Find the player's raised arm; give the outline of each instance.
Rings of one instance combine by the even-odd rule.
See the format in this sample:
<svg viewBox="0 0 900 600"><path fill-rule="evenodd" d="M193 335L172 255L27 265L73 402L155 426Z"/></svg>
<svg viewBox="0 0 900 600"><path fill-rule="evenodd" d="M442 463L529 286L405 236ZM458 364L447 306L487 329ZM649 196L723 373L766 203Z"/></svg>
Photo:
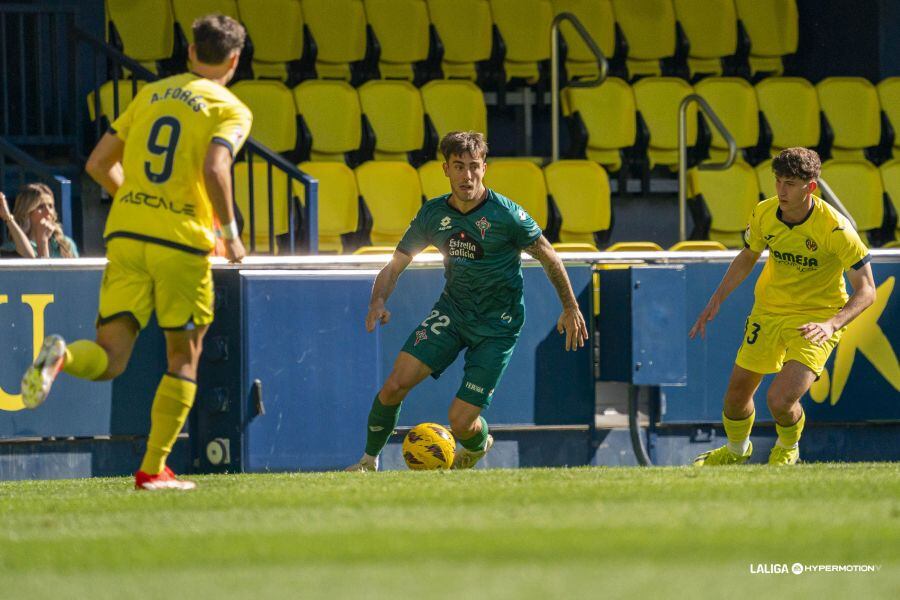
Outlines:
<svg viewBox="0 0 900 600"><path fill-rule="evenodd" d="M112 133L107 132L102 137L88 158L85 168L86 172L113 197L124 182L124 172L121 163L125 145L124 141Z"/></svg>
<svg viewBox="0 0 900 600"><path fill-rule="evenodd" d="M732 262L722 280L689 332L690 339L694 339L698 332L704 339L706 324L716 316L722 303L740 284L749 274L752 270L761 253L754 251L746 246L735 258Z"/></svg>
<svg viewBox="0 0 900 600"><path fill-rule="evenodd" d="M246 253L238 233L232 202L232 188L231 171L232 157L230 148L214 141L209 146L204 164L204 179L208 195L221 225L221 230L219 234L225 242L225 249L228 260L233 263L241 262Z"/></svg>
<svg viewBox="0 0 900 600"><path fill-rule="evenodd" d="M373 332L377 321L384 325L390 321L390 312L386 308L385 303L393 291L400 275L411 262L412 257L400 251L395 251L390 261L379 273L374 283L365 323L367 332Z"/></svg>
<svg viewBox="0 0 900 600"><path fill-rule="evenodd" d="M560 334L565 333L566 337L566 350L576 350L583 346L588 337L587 329L585 320L579 309L569 278L561 260L547 239L542 235L534 242L523 250L540 262L548 278L555 288L563 307L562 313L558 320L557 329Z"/></svg>

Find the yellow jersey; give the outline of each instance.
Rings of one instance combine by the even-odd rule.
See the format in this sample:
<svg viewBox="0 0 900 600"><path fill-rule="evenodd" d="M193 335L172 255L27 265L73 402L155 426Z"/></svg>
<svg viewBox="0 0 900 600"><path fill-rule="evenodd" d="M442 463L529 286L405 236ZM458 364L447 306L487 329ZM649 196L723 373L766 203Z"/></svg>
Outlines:
<svg viewBox="0 0 900 600"><path fill-rule="evenodd" d="M123 158L124 183L117 192L106 225L104 239L123 237L151 242L197 254L208 254L214 246L213 209L206 190L203 167L210 143L219 143L227 147L234 156L248 137L252 122L251 111L227 88L191 73L185 73L147 84L112 125L111 132L125 142Z"/></svg>
<svg viewBox="0 0 900 600"><path fill-rule="evenodd" d="M782 222L778 198L772 197L759 203L752 213L744 237L746 247L758 253L769 247L769 255L755 288L755 309L784 315L799 314L828 318L844 307L848 299L843 272L852 269L859 269L870 260L867 248L846 218L821 199L813 196L813 205L803 222L793 224Z"/></svg>

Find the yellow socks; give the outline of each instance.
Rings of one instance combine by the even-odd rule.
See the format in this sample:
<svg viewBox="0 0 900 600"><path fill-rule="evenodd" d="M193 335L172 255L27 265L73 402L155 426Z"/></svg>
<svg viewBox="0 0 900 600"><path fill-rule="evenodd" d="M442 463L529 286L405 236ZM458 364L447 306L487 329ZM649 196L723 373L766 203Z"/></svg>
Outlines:
<svg viewBox="0 0 900 600"><path fill-rule="evenodd" d="M95 342L87 340L78 340L67 345L63 371L71 375L82 379L95 380L106 372L108 365L108 356L105 350Z"/></svg>
<svg viewBox="0 0 900 600"><path fill-rule="evenodd" d="M784 448L792 448L798 445L805 423L805 412L804 410L796 423L788 427L781 426L776 421L776 430L778 437L776 444Z"/></svg>
<svg viewBox="0 0 900 600"><path fill-rule="evenodd" d="M749 448L749 439L755 417L755 411L750 414L747 418L739 420L733 420L728 418L723 412L722 417L724 427L728 441L728 447L736 454L743 457L747 452Z"/></svg>
<svg viewBox="0 0 900 600"><path fill-rule="evenodd" d="M197 386L194 382L166 374L162 378L156 392L151 411L151 426L146 453L139 469L148 474L157 474L163 470L168 456L186 420L195 397Z"/></svg>

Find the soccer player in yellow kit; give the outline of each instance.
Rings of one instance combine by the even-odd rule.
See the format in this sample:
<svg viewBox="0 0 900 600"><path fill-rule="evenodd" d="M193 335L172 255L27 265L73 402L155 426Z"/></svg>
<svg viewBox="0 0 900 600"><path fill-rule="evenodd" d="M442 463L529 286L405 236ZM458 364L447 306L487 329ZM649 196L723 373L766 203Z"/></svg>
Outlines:
<svg viewBox="0 0 900 600"><path fill-rule="evenodd" d="M821 373L830 354L848 324L874 302L875 290L868 250L845 217L814 195L821 166L817 153L804 147L784 149L773 161L777 196L760 202L753 211L745 235L745 248L737 255L688 335L705 335L705 327L717 314L721 304L751 271L762 251L768 246L770 254L755 287L755 303L748 319L724 400L723 422L728 442L725 446L701 454L693 461L696 466L746 463L752 452L750 434L755 415L753 396L765 374L777 373L767 393L767 405L776 423L777 441L769 456L769 465L793 465L799 460L799 441L806 420L800 400ZM843 276L846 271L854 292L848 297Z"/></svg>
<svg viewBox="0 0 900 600"><path fill-rule="evenodd" d="M193 489L194 483L177 479L165 462L193 404L203 337L213 319L213 291L209 255L214 246L213 217L218 216L227 259L239 263L246 253L238 235L232 203L230 168L235 154L249 135L253 115L225 86L234 74L245 38L244 28L232 18L210 14L193 22L194 42L189 49L192 71L147 84L101 139L87 161L86 171L114 197L105 232L108 262L101 285L96 341L79 340L67 345L59 335L49 336L23 379L23 402L31 409L43 403L59 370L89 380L112 380L124 371L140 330L146 326L153 310L166 338L168 369L157 388L151 411L151 425L146 452L135 480L137 490Z"/></svg>

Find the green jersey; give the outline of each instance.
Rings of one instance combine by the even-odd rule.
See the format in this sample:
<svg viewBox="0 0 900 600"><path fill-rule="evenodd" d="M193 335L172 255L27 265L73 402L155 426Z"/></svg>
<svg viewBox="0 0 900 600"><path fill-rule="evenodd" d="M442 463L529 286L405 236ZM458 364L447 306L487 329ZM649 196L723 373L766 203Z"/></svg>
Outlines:
<svg viewBox="0 0 900 600"><path fill-rule="evenodd" d="M511 200L492 190L487 190L486 197L476 208L464 214L449 204L450 193L430 200L418 212L396 249L412 257L431 243L443 253L446 284L441 296L466 323L473 332L486 336L517 334L524 322L523 282L520 253L522 249L540 238L542 230L525 210Z"/></svg>

